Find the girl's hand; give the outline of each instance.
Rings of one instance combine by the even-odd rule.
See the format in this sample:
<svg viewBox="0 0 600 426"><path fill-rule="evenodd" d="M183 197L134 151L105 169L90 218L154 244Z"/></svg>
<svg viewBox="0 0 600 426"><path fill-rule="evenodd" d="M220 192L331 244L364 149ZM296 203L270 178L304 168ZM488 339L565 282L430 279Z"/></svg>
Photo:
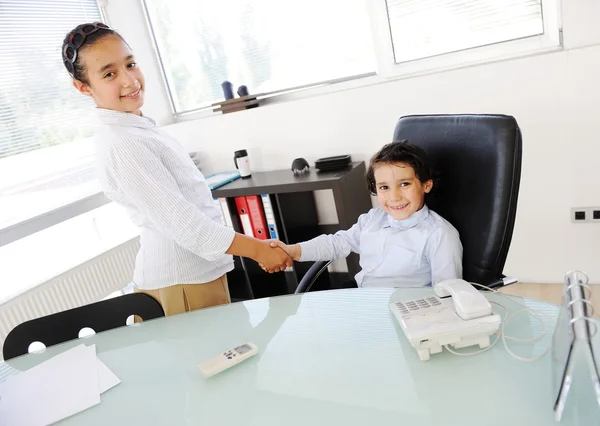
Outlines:
<svg viewBox="0 0 600 426"><path fill-rule="evenodd" d="M261 248L258 255L255 259L262 269L270 273L283 271L288 267L293 265L292 260L286 252L279 248L271 246L268 241L261 242Z"/></svg>
<svg viewBox="0 0 600 426"><path fill-rule="evenodd" d="M301 248L298 244L288 245L278 240L272 240L268 243L270 247L275 250L281 250L287 254L292 260L297 261L301 258ZM267 268L265 264L259 262L259 266L265 271L270 273L279 271L276 269L271 269ZM279 269L280 271L285 269Z"/></svg>

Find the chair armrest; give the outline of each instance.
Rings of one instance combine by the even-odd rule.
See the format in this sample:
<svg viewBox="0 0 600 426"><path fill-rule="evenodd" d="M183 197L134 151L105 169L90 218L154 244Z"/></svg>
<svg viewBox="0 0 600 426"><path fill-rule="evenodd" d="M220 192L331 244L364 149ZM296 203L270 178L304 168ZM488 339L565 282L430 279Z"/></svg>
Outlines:
<svg viewBox="0 0 600 426"><path fill-rule="evenodd" d="M301 293L308 292L314 283L318 278L327 268L332 261L318 261L313 264L306 273L301 280L296 290L295 289L295 294L299 294Z"/></svg>
<svg viewBox="0 0 600 426"><path fill-rule="evenodd" d="M517 278L512 277L508 277L503 275L499 279L488 284L487 286L491 288L497 288L506 286L517 283L519 282Z"/></svg>

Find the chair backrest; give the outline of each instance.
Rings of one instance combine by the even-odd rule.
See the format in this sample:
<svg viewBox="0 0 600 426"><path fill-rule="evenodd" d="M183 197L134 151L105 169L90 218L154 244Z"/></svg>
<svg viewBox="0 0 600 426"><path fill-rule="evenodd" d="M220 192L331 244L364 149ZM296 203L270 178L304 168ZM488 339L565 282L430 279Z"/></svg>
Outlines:
<svg viewBox="0 0 600 426"><path fill-rule="evenodd" d="M463 247L463 278L468 281L489 285L497 284L501 279L512 236L516 213L521 170L522 144L521 133L515 118L503 115L422 115L401 117L397 123L394 134L394 142L405 139L424 149L432 160L435 169L438 173L439 181L427 198L428 206L454 225L460 234Z"/></svg>
<svg viewBox="0 0 600 426"><path fill-rule="evenodd" d="M81 330L87 327L93 329L96 333L126 325L127 318L131 315L136 315L146 320L164 316L164 312L159 302L151 296L141 293L133 293L86 305L65 311L34 319L20 324L13 329L6 338L3 346L3 358L7 360L28 353L28 349L31 343L39 341L47 347L67 341L78 338Z"/></svg>

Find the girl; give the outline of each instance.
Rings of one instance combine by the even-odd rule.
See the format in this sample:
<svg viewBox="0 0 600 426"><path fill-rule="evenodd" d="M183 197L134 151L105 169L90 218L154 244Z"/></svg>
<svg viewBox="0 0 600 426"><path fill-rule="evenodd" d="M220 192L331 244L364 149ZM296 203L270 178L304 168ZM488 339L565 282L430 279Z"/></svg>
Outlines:
<svg viewBox="0 0 600 426"><path fill-rule="evenodd" d="M73 81L75 88L84 95L92 98L97 106L97 115L102 125L96 141L98 173L103 190L108 197L125 208L131 219L140 229L140 250L137 256L133 281L136 291L149 294L159 301L167 315L231 302L225 273L233 269L232 255L248 257L262 264L271 272L280 271L293 264L284 250L271 248L268 243L239 234L219 223L220 211L213 204L212 196L204 178L187 153L177 142L157 129L153 121L142 114L145 90L144 77L129 46L117 32L102 23L91 23L77 26L64 38L62 50L63 62Z"/></svg>

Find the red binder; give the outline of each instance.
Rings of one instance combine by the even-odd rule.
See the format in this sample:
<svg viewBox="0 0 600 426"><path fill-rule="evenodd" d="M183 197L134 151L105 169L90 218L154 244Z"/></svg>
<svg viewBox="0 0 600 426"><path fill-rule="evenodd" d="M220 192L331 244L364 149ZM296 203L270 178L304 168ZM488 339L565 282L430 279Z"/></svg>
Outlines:
<svg viewBox="0 0 600 426"><path fill-rule="evenodd" d="M244 234L251 237L255 237L253 230L252 224L251 223L249 209L248 204L245 197L235 197L235 201L238 213L241 223Z"/></svg>
<svg viewBox="0 0 600 426"><path fill-rule="evenodd" d="M264 213L263 210L262 203L259 196L255 195L251 196L246 196L246 199L249 211L250 216L250 220L255 238L265 240L269 238L269 234Z"/></svg>

